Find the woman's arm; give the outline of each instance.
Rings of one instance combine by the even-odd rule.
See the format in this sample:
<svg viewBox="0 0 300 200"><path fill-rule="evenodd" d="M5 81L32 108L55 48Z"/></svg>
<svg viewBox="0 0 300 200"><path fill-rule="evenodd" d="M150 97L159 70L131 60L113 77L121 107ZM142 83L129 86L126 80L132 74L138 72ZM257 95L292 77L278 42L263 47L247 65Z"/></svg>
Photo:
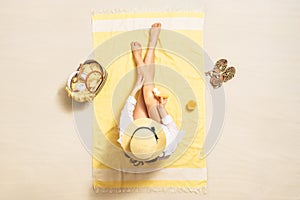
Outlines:
<svg viewBox="0 0 300 200"><path fill-rule="evenodd" d="M172 118L167 112L165 108L165 105L167 101L167 99L160 98L160 103L157 108L162 120L162 123L168 130L166 137L167 137L167 145L164 151L164 155L160 158L163 159L168 158L176 149L178 145L182 139L184 133L183 131L179 131L176 124L173 120Z"/></svg>
<svg viewBox="0 0 300 200"><path fill-rule="evenodd" d="M160 115L162 120L162 124L164 124L169 129L171 136L175 138L178 132L177 126L170 115L167 112L163 104L159 104L158 107L158 111Z"/></svg>
<svg viewBox="0 0 300 200"><path fill-rule="evenodd" d="M161 98L160 103L157 108L158 108L158 111L162 120L162 124L163 124L168 128L171 135L170 134L170 139L171 137L173 141L174 138L176 138L178 131L177 126L170 115L167 112L165 108L165 105L167 101L167 99L165 99Z"/></svg>

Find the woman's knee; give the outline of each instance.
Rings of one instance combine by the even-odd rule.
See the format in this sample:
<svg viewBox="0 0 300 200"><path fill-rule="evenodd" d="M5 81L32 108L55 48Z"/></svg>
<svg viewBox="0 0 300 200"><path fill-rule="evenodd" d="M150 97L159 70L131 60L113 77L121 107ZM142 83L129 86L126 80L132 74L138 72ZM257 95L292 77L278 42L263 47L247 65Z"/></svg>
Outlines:
<svg viewBox="0 0 300 200"><path fill-rule="evenodd" d="M153 92L152 94L152 90L151 92L144 93L144 97L145 103L147 107L148 108L152 106L153 105L158 103L157 99L155 98Z"/></svg>

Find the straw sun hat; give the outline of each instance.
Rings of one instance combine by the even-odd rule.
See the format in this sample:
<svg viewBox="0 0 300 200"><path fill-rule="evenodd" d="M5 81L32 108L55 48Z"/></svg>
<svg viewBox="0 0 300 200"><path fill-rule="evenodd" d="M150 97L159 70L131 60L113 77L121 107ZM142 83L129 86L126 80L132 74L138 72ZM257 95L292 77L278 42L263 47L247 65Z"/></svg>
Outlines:
<svg viewBox="0 0 300 200"><path fill-rule="evenodd" d="M131 157L141 161L148 161L154 159L162 153L165 148L166 144L166 137L162 125L148 118L140 118L131 123L125 130L122 139L122 147L126 154L127 154Z"/></svg>

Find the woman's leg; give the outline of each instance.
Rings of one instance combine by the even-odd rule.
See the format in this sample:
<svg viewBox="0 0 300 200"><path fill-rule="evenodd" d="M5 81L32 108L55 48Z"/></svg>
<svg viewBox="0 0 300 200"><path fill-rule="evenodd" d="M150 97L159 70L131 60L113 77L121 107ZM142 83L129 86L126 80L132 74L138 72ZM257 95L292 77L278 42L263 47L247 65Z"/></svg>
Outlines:
<svg viewBox="0 0 300 200"><path fill-rule="evenodd" d="M158 40L161 28L161 24L159 23L154 23L150 29L149 34L149 39L148 43L147 52L144 59L144 63L147 64L154 64L155 54L155 50Z"/></svg>
<svg viewBox="0 0 300 200"><path fill-rule="evenodd" d="M139 94L138 95L137 102L133 115L134 119L145 118L149 118L148 113L144 100L143 90L140 90Z"/></svg>
<svg viewBox="0 0 300 200"><path fill-rule="evenodd" d="M137 102L133 115L134 120L140 118L149 118L146 106L144 100L143 93L143 89L141 89L138 95ZM142 48L139 42L132 42L131 45L132 53L134 61L137 67L137 76L141 76L140 68L143 64L144 65L142 58Z"/></svg>
<svg viewBox="0 0 300 200"><path fill-rule="evenodd" d="M150 30L149 41L148 47L144 60L144 66L142 66L142 71L144 75L144 78L145 82L143 87L143 91L144 99L148 113L149 117L154 120L158 122L161 122L161 118L157 109L157 104L158 106L159 102L155 97L153 93L153 89L155 88L154 82L155 70L155 49L158 39L161 27L161 23L156 23L154 24L153 24Z"/></svg>

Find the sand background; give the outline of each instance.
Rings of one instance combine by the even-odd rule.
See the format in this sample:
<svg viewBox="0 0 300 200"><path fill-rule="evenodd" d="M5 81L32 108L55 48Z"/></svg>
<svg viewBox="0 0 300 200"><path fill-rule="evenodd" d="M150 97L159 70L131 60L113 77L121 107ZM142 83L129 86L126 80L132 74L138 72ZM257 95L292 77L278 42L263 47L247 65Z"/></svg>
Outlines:
<svg viewBox="0 0 300 200"><path fill-rule="evenodd" d="M67 200L122 199L190 199L228 200L272 199L293 200L300 199L300 122L298 114L300 110L299 67L300 43L300 0L226 0L207 0L205 8L206 12L204 39L205 49L214 61L225 56L232 65L237 66L237 77L225 85L226 101L226 118L220 141L208 158L208 194L204 196L188 194L155 193L125 194L107 194L95 195L92 189L91 158L82 145L77 135L71 111L62 94L61 87L72 70L89 55L92 49L91 18L91 9L132 8L188 8L197 7L198 0L170 0L146 2L142 5L139 0L115 1L51 0L33 1L1 0L0 13L0 67L1 71L0 86L0 110L0 199L62 199Z"/></svg>

